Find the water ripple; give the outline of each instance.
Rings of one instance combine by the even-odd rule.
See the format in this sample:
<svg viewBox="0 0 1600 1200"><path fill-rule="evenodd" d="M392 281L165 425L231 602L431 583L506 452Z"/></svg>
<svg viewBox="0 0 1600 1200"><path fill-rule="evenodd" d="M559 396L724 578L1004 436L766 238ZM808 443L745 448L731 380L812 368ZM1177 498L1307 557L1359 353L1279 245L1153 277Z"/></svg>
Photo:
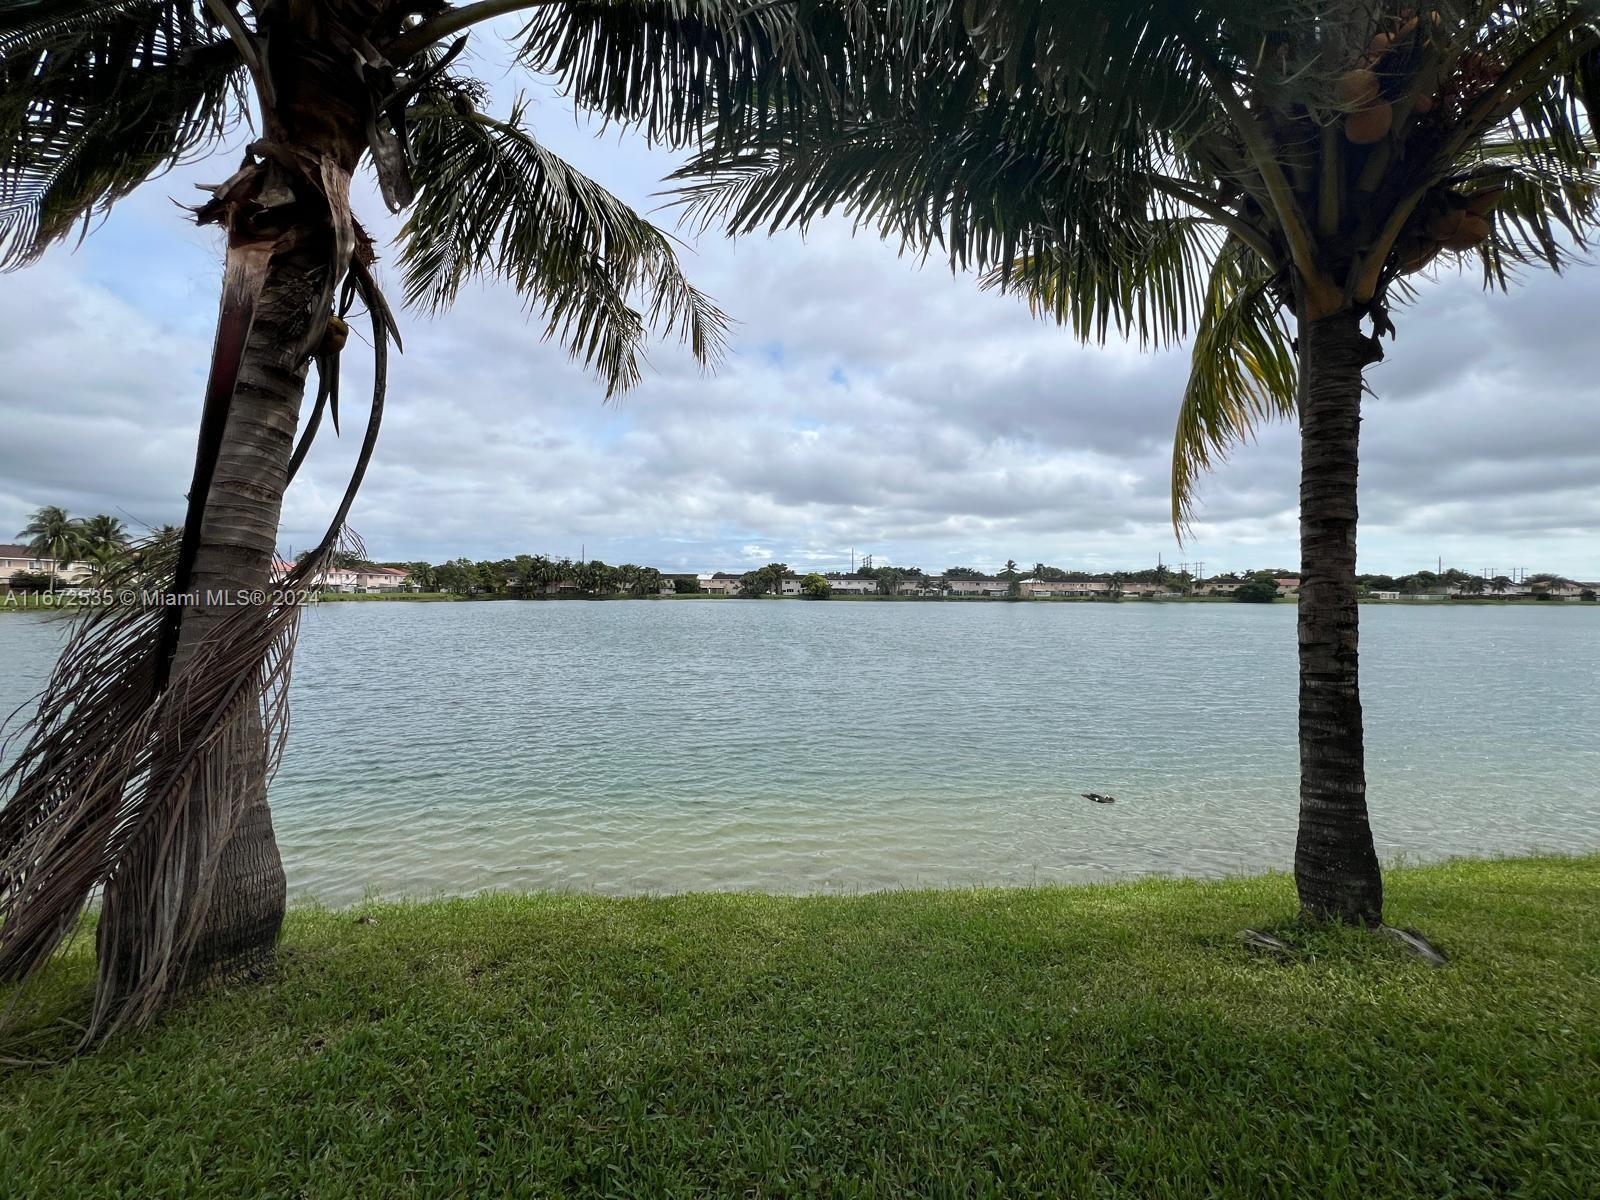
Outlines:
<svg viewBox="0 0 1600 1200"><path fill-rule="evenodd" d="M343 904L372 888L389 895L552 887L621 894L699 889L848 892L879 888L1116 879L1151 873L1218 875L1288 865L1293 849L1296 772L1293 608L1219 605L925 605L672 602L332 605L306 614L294 683L295 727L272 802L292 891ZM1600 659L1600 614L1574 605L1532 609L1378 607L1362 610L1371 810L1382 853L1416 856L1600 847L1600 726L1587 711ZM0 710L8 711L41 685L65 627L22 616L0 619ZM1079 792L1113 792L1116 806L1088 805Z"/></svg>

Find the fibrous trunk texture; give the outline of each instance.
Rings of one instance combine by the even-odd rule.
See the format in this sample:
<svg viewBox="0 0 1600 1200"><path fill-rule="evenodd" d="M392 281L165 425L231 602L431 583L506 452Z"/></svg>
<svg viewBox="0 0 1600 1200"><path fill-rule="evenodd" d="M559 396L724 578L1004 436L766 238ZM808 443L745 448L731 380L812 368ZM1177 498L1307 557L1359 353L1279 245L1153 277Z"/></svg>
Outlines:
<svg viewBox="0 0 1600 1200"><path fill-rule="evenodd" d="M191 574L186 586L171 672L176 679L221 625L272 587L279 519L307 370L302 350L316 321L325 326L326 239L312 236L305 250L273 258L245 349L207 498ZM162 880L111 878L105 891L106 929L114 941L100 948L102 983L114 1008L118 983L129 987L141 978L148 956L162 945L164 931L198 920L201 935L172 988L214 977L255 971L270 957L285 911L285 881L266 798L269 735L258 716L260 695L243 696L242 734L225 769L234 776L227 787L213 788L200 778L184 800L190 812L178 835L185 840L184 852L164 860ZM227 817L209 810L220 803L234 806ZM199 874L209 861L213 876L206 887ZM221 848L206 842L220 835Z"/></svg>
<svg viewBox="0 0 1600 1200"><path fill-rule="evenodd" d="M1357 487L1360 416L1364 368L1381 356L1374 338L1362 332L1359 315L1346 312L1300 323L1302 481L1301 486L1301 576L1298 615L1300 803L1295 875L1303 914L1314 919L1373 925L1381 924L1383 889L1367 811L1362 714L1359 689L1356 584Z"/></svg>

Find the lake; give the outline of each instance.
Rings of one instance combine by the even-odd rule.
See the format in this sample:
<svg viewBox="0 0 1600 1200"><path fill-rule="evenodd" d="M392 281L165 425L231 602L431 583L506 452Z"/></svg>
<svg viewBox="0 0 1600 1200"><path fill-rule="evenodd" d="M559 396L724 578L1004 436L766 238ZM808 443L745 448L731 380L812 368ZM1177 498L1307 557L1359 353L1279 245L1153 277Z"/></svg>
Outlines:
<svg viewBox="0 0 1600 1200"><path fill-rule="evenodd" d="M271 799L292 894L343 905L370 891L393 896L545 887L627 893L712 889L811 891L1110 880L1154 873L1218 876L1290 865L1296 825L1295 608L1286 605L666 601L327 604L305 614L293 687L293 732ZM1600 612L1592 606L1441 606L1362 609L1370 806L1384 858L1600 849ZM0 707L8 713L41 686L68 627L56 618L0 615ZM1116 795L1110 807L1081 799L1088 790Z"/></svg>

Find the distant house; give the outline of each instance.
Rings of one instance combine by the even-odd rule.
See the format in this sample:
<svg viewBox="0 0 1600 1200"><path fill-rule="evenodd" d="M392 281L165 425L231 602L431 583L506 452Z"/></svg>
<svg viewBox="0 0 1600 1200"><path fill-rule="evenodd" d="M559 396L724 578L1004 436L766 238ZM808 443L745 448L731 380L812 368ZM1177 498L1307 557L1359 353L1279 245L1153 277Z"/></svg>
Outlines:
<svg viewBox="0 0 1600 1200"><path fill-rule="evenodd" d="M1010 585L1007 580L991 579L963 579L949 581L949 595L956 596L996 598L1008 596Z"/></svg>
<svg viewBox="0 0 1600 1200"><path fill-rule="evenodd" d="M1275 579L1279 596L1297 595L1299 591L1301 582L1299 577L1280 577Z"/></svg>
<svg viewBox="0 0 1600 1200"><path fill-rule="evenodd" d="M325 570L316 582L322 590L339 593L372 593L395 592L407 590L410 576L404 569L381 567L335 567Z"/></svg>
<svg viewBox="0 0 1600 1200"><path fill-rule="evenodd" d="M1235 579L1217 579L1203 585L1200 589L1201 593L1207 595L1233 595L1241 585L1242 581Z"/></svg>
<svg viewBox="0 0 1600 1200"><path fill-rule="evenodd" d="M8 587L12 575L19 572L56 575L58 583L70 586L80 583L90 572L90 564L83 562L70 562L59 568L53 560L37 557L25 546L14 544L0 544L0 587Z"/></svg>
<svg viewBox="0 0 1600 1200"><path fill-rule="evenodd" d="M1042 580L1031 578L1021 581L1020 586L1022 596L1033 598L1077 597L1109 594L1109 583L1104 580Z"/></svg>
<svg viewBox="0 0 1600 1200"><path fill-rule="evenodd" d="M1373 591L1370 594L1373 599L1384 600L1398 600L1401 594L1397 591Z"/></svg>
<svg viewBox="0 0 1600 1200"><path fill-rule="evenodd" d="M696 576L700 589L704 593L715 595L728 595L737 593L740 586L740 575L724 572L702 573Z"/></svg>
<svg viewBox="0 0 1600 1200"><path fill-rule="evenodd" d="M24 546L12 544L0 544L0 582L8 585L11 575L18 572L40 573L48 569L47 564L37 558Z"/></svg>
<svg viewBox="0 0 1600 1200"><path fill-rule="evenodd" d="M826 576L831 592L835 595L869 595L876 594L878 590L876 577L871 575L831 573Z"/></svg>

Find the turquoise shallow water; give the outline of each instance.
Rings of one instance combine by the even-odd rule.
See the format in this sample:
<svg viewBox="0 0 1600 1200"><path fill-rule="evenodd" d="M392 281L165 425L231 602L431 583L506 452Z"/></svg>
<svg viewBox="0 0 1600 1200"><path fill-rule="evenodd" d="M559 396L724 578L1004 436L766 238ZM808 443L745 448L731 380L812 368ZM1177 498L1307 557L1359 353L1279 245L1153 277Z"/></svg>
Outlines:
<svg viewBox="0 0 1600 1200"><path fill-rule="evenodd" d="M622 893L722 888L810 891L1112 879L1151 873L1224 874L1289 864L1295 811L1294 609L1290 606L1119 604L908 604L699 601L649 603L337 604L306 613L293 687L294 729L272 801L292 892L338 905L373 890L389 895L551 887ZM1371 807L1381 853L1427 859L1452 854L1600 848L1600 610L1555 605L1534 608L1370 606L1362 610ZM0 616L0 707L8 712L41 686L65 630L60 621ZM1088 790L1115 793L1113 807L1081 800Z"/></svg>

